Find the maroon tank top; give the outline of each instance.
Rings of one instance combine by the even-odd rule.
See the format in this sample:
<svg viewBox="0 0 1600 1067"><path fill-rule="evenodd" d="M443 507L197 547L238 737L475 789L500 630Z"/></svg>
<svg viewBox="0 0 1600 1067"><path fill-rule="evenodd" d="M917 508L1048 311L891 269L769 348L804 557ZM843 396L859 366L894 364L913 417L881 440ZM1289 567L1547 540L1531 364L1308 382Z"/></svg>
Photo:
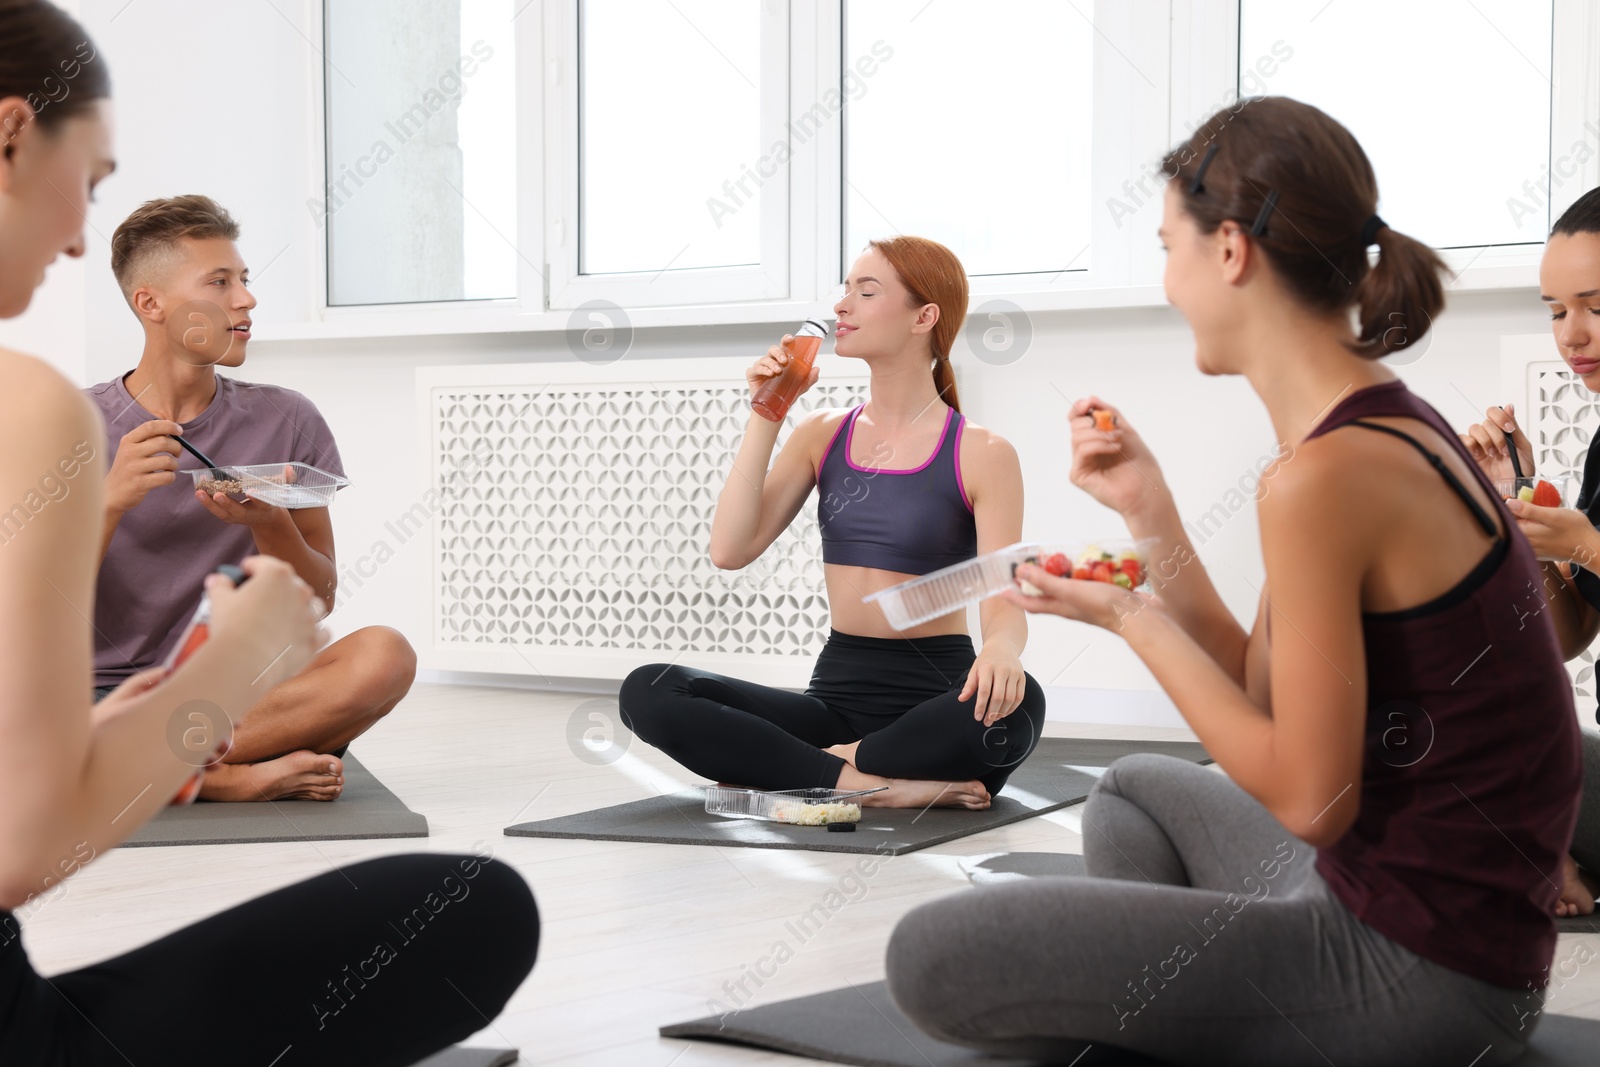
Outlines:
<svg viewBox="0 0 1600 1067"><path fill-rule="evenodd" d="M1557 941L1552 909L1559 893L1561 864L1574 832L1581 781L1580 741L1573 696L1552 622L1541 606L1542 573L1533 551L1501 502L1493 518L1429 449L1397 429L1357 420L1368 417L1408 417L1430 425L1461 455L1491 498L1500 499L1438 412L1397 381L1361 389L1340 402L1306 439L1350 425L1404 437L1428 457L1493 541L1483 558L1457 586L1431 602L1398 612L1363 613L1368 699L1359 815L1347 834L1318 853L1316 866L1338 898L1365 924L1424 958L1494 985L1518 988L1544 988Z"/></svg>

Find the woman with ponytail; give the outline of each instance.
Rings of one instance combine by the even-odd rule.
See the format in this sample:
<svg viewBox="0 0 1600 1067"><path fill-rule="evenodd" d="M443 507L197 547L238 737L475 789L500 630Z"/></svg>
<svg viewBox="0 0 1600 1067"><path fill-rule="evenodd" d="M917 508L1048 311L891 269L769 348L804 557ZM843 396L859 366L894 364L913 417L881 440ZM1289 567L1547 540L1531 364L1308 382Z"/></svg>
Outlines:
<svg viewBox="0 0 1600 1067"><path fill-rule="evenodd" d="M327 638L318 624L325 607L287 563L259 556L243 562L248 581L237 589L219 574L205 586L212 605L209 639L176 670L139 673L90 709L93 600L101 545L105 461L89 444L106 440L99 414L69 382L39 360L0 347L0 414L13 438L0 467L0 501L29 500L58 473L73 485L7 535L0 562L0 871L0 1064L63 1067L355 1064L404 1067L476 1032L498 1014L534 964L538 915L528 887L513 869L484 855L411 854L350 864L214 914L125 954L47 978L34 971L18 929L26 915L59 901L61 884L158 814L197 770L189 736L221 718L237 721L265 690L301 671ZM82 256L90 190L113 171L107 61L73 19L45 0L0 0L0 318L21 315L57 255ZM411 943L396 932L416 913L429 931Z"/></svg>
<svg viewBox="0 0 1600 1067"><path fill-rule="evenodd" d="M1496 491L1445 421L1377 359L1420 338L1442 306L1441 262L1432 250L1382 223L1372 167L1351 134L1321 110L1272 96L1217 113L1165 160L1166 293L1192 326L1200 371L1246 377L1294 459L1269 470L1257 503L1265 570L1256 622L1248 632L1231 615L1194 553L1154 455L1126 419L1103 434L1088 412L1113 407L1091 397L1073 407L1071 481L1123 515L1132 536L1158 538L1159 597L1018 569L1043 595L1006 594L1013 604L1103 626L1128 640L1226 774L1150 754L1119 760L1097 783L1083 814L1087 877L999 885L921 906L903 920L888 945L888 983L900 1007L934 1035L991 1051L1077 1063L1091 1045L1137 1050L1173 1064L1491 1067L1519 1059L1538 1021L1557 936L1551 912L1577 809L1580 766L1577 722L1554 628L1538 607L1539 562Z"/></svg>
<svg viewBox="0 0 1600 1067"><path fill-rule="evenodd" d="M714 516L709 553L719 567L738 570L756 560L790 524L815 487L832 627L806 692L798 694L675 664L652 664L635 670L620 688L619 714L637 735L701 776L760 789L882 789L861 799L876 806L984 808L1038 742L1045 712L1042 689L1020 666L1027 622L1019 607L992 598L982 605L983 646L975 652L962 610L900 632L864 596L914 577L1020 540L1023 503L1020 463L1007 441L961 416L950 358L969 301L967 280L958 258L936 241L904 236L873 242L852 267L836 311L836 355L862 360L872 370L868 402L848 411L816 409L801 419L774 463L771 458L779 425L752 413ZM781 370L789 355L778 344L746 370L751 393Z"/></svg>

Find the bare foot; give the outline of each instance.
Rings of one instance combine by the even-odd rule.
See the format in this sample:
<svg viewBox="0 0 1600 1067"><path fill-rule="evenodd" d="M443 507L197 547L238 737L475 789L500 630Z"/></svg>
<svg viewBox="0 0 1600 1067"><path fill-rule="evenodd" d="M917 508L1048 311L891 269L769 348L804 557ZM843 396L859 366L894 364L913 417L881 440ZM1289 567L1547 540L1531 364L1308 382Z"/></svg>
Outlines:
<svg viewBox="0 0 1600 1067"><path fill-rule="evenodd" d="M205 771L199 799L214 801L253 801L287 799L332 801L341 795L344 782L342 762L336 757L303 750L257 763L219 764Z"/></svg>
<svg viewBox="0 0 1600 1067"><path fill-rule="evenodd" d="M840 790L872 789L886 786L882 791L854 799L864 807L912 808L942 807L958 807L983 811L991 806L991 797L985 786L977 780L958 782L887 778L863 773L848 765L841 772L837 785Z"/></svg>
<svg viewBox="0 0 1600 1067"><path fill-rule="evenodd" d="M842 759L853 768L856 766L855 761L856 750L861 742L856 742L826 747L824 751L837 756Z"/></svg>
<svg viewBox="0 0 1600 1067"><path fill-rule="evenodd" d="M1600 894L1600 888L1592 875L1580 870L1571 855L1563 856L1563 881L1561 893L1553 911L1558 918L1592 914L1595 910L1596 897Z"/></svg>

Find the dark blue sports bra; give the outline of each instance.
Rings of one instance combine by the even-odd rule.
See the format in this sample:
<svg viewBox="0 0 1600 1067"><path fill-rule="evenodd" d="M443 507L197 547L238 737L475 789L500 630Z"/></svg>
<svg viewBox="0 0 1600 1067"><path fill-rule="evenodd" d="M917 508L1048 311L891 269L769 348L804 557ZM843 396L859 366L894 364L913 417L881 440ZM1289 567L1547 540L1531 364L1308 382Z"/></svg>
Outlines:
<svg viewBox="0 0 1600 1067"><path fill-rule="evenodd" d="M839 426L824 453L818 472L818 518L825 562L919 575L973 558L977 554L976 522L962 482L959 453L964 417L951 408L933 455L921 466L905 470L857 466L850 458L853 429L863 404L852 410Z"/></svg>

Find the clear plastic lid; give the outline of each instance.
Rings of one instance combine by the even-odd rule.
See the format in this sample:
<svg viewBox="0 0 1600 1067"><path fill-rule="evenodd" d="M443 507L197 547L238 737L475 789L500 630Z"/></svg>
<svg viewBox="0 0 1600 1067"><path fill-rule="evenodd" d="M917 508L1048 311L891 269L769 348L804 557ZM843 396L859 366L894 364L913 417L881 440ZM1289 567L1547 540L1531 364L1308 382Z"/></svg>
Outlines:
<svg viewBox="0 0 1600 1067"><path fill-rule="evenodd" d="M1581 480L1572 476L1556 476L1547 478L1535 476L1496 480L1494 485L1498 493L1504 498L1516 498L1520 495L1530 498L1537 490L1539 483L1544 482L1551 486L1560 497L1559 504L1543 506L1575 507L1578 496L1581 490Z"/></svg>
<svg viewBox="0 0 1600 1067"><path fill-rule="evenodd" d="M332 503L337 489L348 484L348 479L300 462L200 468L187 471L192 476L195 488L211 493L249 497L273 506L291 509L326 507Z"/></svg>
<svg viewBox="0 0 1600 1067"><path fill-rule="evenodd" d="M1059 554L1072 567L1091 561L1114 564L1110 571L1129 574L1129 587L1143 587L1148 573L1149 553L1157 543L1157 538L1123 539L1094 542L1021 542L930 573L866 596L863 602L877 604L895 630L906 630L993 596L1017 584L1013 573L1018 564L1033 561L1041 564ZM1122 565L1123 558L1138 561L1138 581Z"/></svg>
<svg viewBox="0 0 1600 1067"><path fill-rule="evenodd" d="M725 786L707 786L705 792L705 810L708 814L802 825L824 825L830 822L860 821L860 806L849 801L879 791L887 787L853 791L819 788L778 791L765 791Z"/></svg>

